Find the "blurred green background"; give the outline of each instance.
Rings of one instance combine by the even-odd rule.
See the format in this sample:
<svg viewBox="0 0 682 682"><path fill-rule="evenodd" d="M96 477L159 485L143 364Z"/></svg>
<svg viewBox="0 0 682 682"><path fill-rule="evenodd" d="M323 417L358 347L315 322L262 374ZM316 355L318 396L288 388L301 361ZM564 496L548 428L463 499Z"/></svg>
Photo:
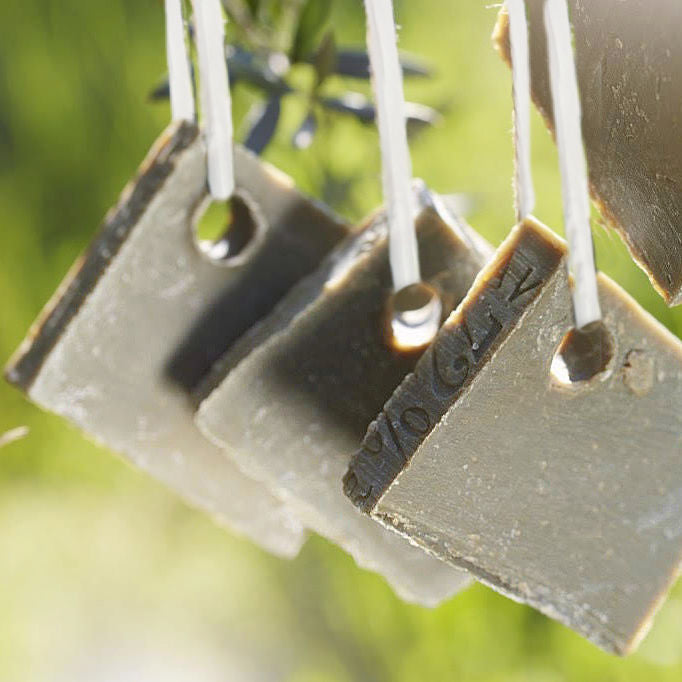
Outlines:
<svg viewBox="0 0 682 682"><path fill-rule="evenodd" d="M29 437L0 450L0 680L247 680L326 681L441 680L532 682L682 680L682 591L674 591L640 652L625 661L610 657L559 625L478 585L434 611L401 604L378 576L358 570L351 559L319 538L311 538L295 562L280 561L226 532L60 420L39 411L3 382L0 386L0 434L21 424L30 427ZM168 105L149 103L147 94L165 71L162 2L155 0L4 0L0 5L0 361L5 362L169 119ZM496 245L513 225L510 77L491 47L490 37L497 10L480 0L397 2L402 48L424 57L437 71L432 79L409 82L408 97L443 110L443 122L413 141L414 171L436 189L469 193L475 201L469 221ZM325 123L311 149L294 152L289 142L304 112L302 101L286 101L282 124L266 155L310 194L329 199L340 213L356 221L380 202L378 139L373 129L339 116ZM676 334L682 334L682 311L667 310L615 236L596 226L598 263ZM533 151L539 218L562 231L556 151L535 115ZM363 45L364 18L359 0L336 0L332 22L340 45ZM246 112L255 94L238 88L234 107L237 120ZM303 68L295 76L303 84L313 76Z"/></svg>

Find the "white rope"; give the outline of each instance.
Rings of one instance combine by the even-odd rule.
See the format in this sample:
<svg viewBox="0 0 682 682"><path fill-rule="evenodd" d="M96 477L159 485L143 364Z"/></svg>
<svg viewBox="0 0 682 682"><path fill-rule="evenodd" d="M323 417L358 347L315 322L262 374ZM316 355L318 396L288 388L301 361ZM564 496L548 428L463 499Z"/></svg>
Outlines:
<svg viewBox="0 0 682 682"><path fill-rule="evenodd" d="M172 121L194 121L196 113L195 108L188 51L186 42L181 0L165 0L166 32L166 42Z"/></svg>
<svg viewBox="0 0 682 682"><path fill-rule="evenodd" d="M224 18L220 0L192 0L194 11L196 39L199 63L202 112L204 121L208 160L208 182L212 197L217 200L226 200L230 198L234 189L233 148L233 130L230 94L225 52Z"/></svg>
<svg viewBox="0 0 682 682"><path fill-rule="evenodd" d="M530 121L531 106L530 91L530 62L528 29L525 4L525 0L506 0L510 29L510 40L513 78L515 158L515 186L517 209L517 218L519 222L533 212L535 205L535 196L531 168L531 144Z"/></svg>
<svg viewBox="0 0 682 682"><path fill-rule="evenodd" d="M407 138L402 73L398 52L392 0L365 0L367 19L367 39L381 148L383 188L389 223L389 253L394 289L398 290L420 281L418 250L415 228L415 210L413 193L411 188L412 172Z"/></svg>
<svg viewBox="0 0 682 682"><path fill-rule="evenodd" d="M587 168L581 130L581 112L577 78L573 54L571 29L566 0L546 0L544 16L548 48L550 76L556 136L561 170L565 228L569 249L569 267L574 280L573 301L576 327L580 329L590 323L602 319L598 293L590 221L590 207Z"/></svg>

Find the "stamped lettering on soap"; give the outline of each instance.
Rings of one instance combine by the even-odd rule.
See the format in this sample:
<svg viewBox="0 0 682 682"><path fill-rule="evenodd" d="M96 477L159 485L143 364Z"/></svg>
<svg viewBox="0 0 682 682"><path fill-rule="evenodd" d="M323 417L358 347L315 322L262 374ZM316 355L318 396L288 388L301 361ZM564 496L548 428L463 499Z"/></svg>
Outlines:
<svg viewBox="0 0 682 682"><path fill-rule="evenodd" d="M419 446L519 321L525 309L534 301L561 263L563 252L559 247L540 237L531 223L523 223L517 230L515 237L481 276L459 308L448 320L432 345L423 355L412 374L408 375L369 428L360 449L353 457L344 481L344 491L354 504L366 512L371 511L387 488L409 461Z"/></svg>

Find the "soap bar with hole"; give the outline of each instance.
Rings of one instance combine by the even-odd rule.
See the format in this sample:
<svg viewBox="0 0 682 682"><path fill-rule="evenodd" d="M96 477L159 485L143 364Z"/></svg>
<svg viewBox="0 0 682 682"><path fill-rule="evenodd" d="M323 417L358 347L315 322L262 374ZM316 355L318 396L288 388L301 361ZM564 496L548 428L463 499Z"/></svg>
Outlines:
<svg viewBox="0 0 682 682"><path fill-rule="evenodd" d="M254 239L235 260L212 263L200 255L192 240L192 218L206 198L206 159L204 145L194 125L172 125L153 148L134 184L128 188L86 254L77 263L10 364L6 376L40 405L63 416L177 491L188 501L271 550L284 555L295 555L304 537L300 524L265 487L244 475L202 436L194 424L190 393L221 354L284 295L297 280L314 269L329 250L347 233L347 228L292 189L291 181L241 148L234 149L238 200L251 207L258 229Z"/></svg>
<svg viewBox="0 0 682 682"><path fill-rule="evenodd" d="M219 445L246 473L263 481L291 505L306 526L340 545L363 567L380 572L403 599L433 605L457 591L469 581L466 575L436 560L357 512L343 495L341 481L351 453L356 449L370 420L415 363L420 353L400 353L390 346L386 321L391 285L384 214L379 214L361 232L348 238L316 273L298 285L270 316L245 336L222 361L210 385L217 387L201 407L196 418L203 432ZM491 250L468 226L458 222L443 208L423 207L417 223L423 277L442 292L446 313L462 298Z"/></svg>
<svg viewBox="0 0 682 682"><path fill-rule="evenodd" d="M528 220L513 231L416 366L373 422L344 479L345 491L358 507L454 566L465 568L486 584L561 621L609 651L625 654L635 647L677 574L682 550L682 343L639 307L621 288L600 273L599 291L611 348L603 357L609 362L592 380L570 384L554 354L573 325L564 243L539 224Z"/></svg>
<svg viewBox="0 0 682 682"><path fill-rule="evenodd" d="M588 2L569 0L575 39L576 61L583 113L583 134L589 166L591 190L605 218L623 237L633 257L649 275L654 285L670 304L682 303L682 84L682 43L679 38L679 28L682 24L682 3L678 0L603 0ZM544 0L526 0L529 24L533 97L547 124L553 128L553 111L547 64L547 47L543 19ZM508 17L503 9L495 34L495 41L504 58L510 63Z"/></svg>

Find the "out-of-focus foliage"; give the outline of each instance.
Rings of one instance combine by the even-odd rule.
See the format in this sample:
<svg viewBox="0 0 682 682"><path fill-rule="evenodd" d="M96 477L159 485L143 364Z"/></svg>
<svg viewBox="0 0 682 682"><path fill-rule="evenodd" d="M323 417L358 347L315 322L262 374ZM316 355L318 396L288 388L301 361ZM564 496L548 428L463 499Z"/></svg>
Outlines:
<svg viewBox="0 0 682 682"><path fill-rule="evenodd" d="M348 557L322 540L312 539L295 562L282 562L230 535L55 417L40 412L4 383L0 387L0 434L23 424L31 428L29 436L0 450L0 681L159 680L329 682L413 682L417 680L483 682L678 682L682 677L682 602L679 588L663 610L641 652L624 662L606 655L557 624L478 585L435 611L405 605L395 598L380 578L357 569ZM162 4L156 0L2 0L0 8L0 359L7 360L169 118L167 106L148 103L148 89L165 69ZM407 97L444 111L442 123L426 130L413 144L414 170L437 190L464 192L473 197L472 225L497 244L513 223L510 79L488 41L497 10L475 0L397 1L402 47L434 66L434 77L407 80ZM291 141L308 112L304 98L281 99L281 120L264 156L294 177L298 185L356 221L380 201L380 167L376 132L353 116L322 116L315 141L307 150L292 150ZM598 263L675 332L682 333L682 314L665 308L617 239L596 227ZM539 198L537 216L560 231L561 216L556 157L552 142L535 116L533 160ZM338 45L363 45L365 23L360 1L335 0L329 22ZM329 98L351 90L369 97L368 82L334 73L328 77ZM262 97L256 89L235 88L235 119L241 121ZM315 73L302 63L288 74L292 86L305 92L314 86Z"/></svg>
<svg viewBox="0 0 682 682"><path fill-rule="evenodd" d="M291 139L294 148L305 149L311 145L318 130L318 120L325 111L352 116L362 123L375 123L376 111L370 99L356 91L346 91L334 96L326 93L328 82L335 75L353 79L370 80L369 56L364 48L338 48L330 23L332 0L265 0L250 2L243 0L223 0L228 22L226 58L232 88L244 86L259 91L264 100L253 104L246 118L245 146L260 155L274 137L281 112L282 97L293 96L305 103L305 115ZM439 120L439 113L425 105L409 103L406 109L408 133L412 135ZM405 78L430 75L429 69L414 58L401 57ZM312 71L313 77L305 87L292 85L289 76L292 70L300 69ZM170 96L167 77L150 92L152 100L165 100ZM194 35L189 21L189 34Z"/></svg>

